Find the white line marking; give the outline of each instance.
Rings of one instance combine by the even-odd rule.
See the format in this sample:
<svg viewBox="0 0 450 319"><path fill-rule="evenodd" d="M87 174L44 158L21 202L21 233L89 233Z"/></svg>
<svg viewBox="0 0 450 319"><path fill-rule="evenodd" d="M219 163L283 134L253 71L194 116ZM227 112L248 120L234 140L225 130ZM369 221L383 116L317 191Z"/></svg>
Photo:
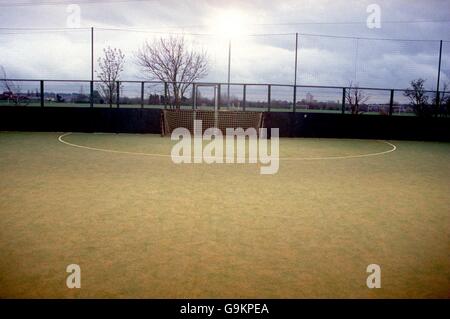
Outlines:
<svg viewBox="0 0 450 319"><path fill-rule="evenodd" d="M359 158L373 156L377 156L390 153L395 151L397 148L395 145L387 141L381 140L377 140L377 142L381 142L386 144L392 147L392 148L386 151L373 153L355 155L341 156L318 157L303 157L305 158L297 157L280 157L280 160L319 160L338 159L342 159Z"/></svg>
<svg viewBox="0 0 450 319"><path fill-rule="evenodd" d="M392 147L392 148L386 151L365 154L342 156L314 157L280 157L279 160L328 160L343 159L360 158L373 156L377 156L387 154L393 152L397 149L396 145L384 140L376 140L379 142L384 143ZM64 144L74 147L96 151L100 151L105 152L122 154L141 155L155 157L172 158L171 155L152 153L133 152L113 150L109 149L98 148L80 145L71 143L64 140L63 137L73 134L70 132L63 134L58 137L58 141Z"/></svg>
<svg viewBox="0 0 450 319"><path fill-rule="evenodd" d="M126 154L139 155L143 155L157 157L171 157L170 155L160 154L145 153L137 152L120 151L108 149L90 147L71 143L64 140L63 141L63 137L67 136L72 134L72 132L68 132L59 136L58 139L60 142L70 146L80 148L92 150L96 151L100 151L112 153Z"/></svg>

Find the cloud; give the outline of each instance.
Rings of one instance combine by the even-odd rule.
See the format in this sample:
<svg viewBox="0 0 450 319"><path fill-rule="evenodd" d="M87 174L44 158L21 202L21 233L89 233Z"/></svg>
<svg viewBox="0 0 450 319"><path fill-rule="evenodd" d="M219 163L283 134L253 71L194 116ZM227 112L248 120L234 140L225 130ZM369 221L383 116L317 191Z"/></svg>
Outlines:
<svg viewBox="0 0 450 319"><path fill-rule="evenodd" d="M139 69L133 62L133 55L146 39L152 39L161 35L141 32L107 31L98 28L151 28L156 31L206 33L211 32L216 16L223 10L239 10L244 17L242 33L289 33L277 36L247 36L232 40L232 81L264 83L293 83L294 63L295 32L300 32L298 83L318 85L347 85L350 80L356 81L362 86L386 87L390 88L405 87L413 78L422 77L427 79L427 85L431 88L436 85L438 42L379 41L325 38L303 35L307 33L334 34L348 36L400 38L422 38L449 39L448 23L394 24L383 21L408 21L420 19L445 19L450 8L448 2L432 0L426 2L398 1L378 1L382 12L382 29L369 29L363 24L320 24L272 25L277 23L296 22L366 21L366 7L373 1L268 1L171 1L163 1L81 4L81 27L95 26L95 57L102 55L102 48L109 46L121 48L126 56L126 65L123 77L130 80L143 79ZM90 30L55 33L43 32L28 34L23 30L14 35L4 30L0 32L0 63L6 67L11 77L67 79L90 79ZM67 18L66 5L55 6L5 7L0 10L0 27L65 27ZM207 81L227 81L228 39L223 37L189 36L189 40L195 48L207 49L211 65ZM444 42L444 52L442 66L442 81L448 81L450 74L450 44Z"/></svg>

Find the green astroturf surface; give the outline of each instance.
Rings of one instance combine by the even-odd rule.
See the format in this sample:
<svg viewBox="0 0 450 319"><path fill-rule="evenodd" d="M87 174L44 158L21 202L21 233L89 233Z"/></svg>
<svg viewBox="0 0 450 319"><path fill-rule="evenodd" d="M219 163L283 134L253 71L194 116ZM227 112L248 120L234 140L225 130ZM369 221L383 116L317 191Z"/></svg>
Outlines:
<svg viewBox="0 0 450 319"><path fill-rule="evenodd" d="M337 297L368 298L413 297L449 297L450 207L450 143L389 141L397 146L397 151L377 156L330 160L281 160L278 174L260 176L257 164L173 164L170 158L96 151L69 146L58 141L59 133L29 133L1 132L0 140L0 297L74 297L223 298L274 298ZM286 157L317 157L344 156L382 152L392 148L387 144L377 141L326 139L281 139L279 155ZM75 134L64 137L66 142L90 147L130 152L169 154L173 141L155 135L109 134ZM373 263L380 264L382 272L382 289L366 288L366 266ZM66 266L73 263L81 265L81 289L66 289Z"/></svg>

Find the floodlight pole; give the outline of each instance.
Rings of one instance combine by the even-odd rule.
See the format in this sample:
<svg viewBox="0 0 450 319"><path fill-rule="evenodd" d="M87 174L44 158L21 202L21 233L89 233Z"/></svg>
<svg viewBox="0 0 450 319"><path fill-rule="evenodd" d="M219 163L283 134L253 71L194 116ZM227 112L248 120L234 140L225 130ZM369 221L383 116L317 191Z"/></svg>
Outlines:
<svg viewBox="0 0 450 319"><path fill-rule="evenodd" d="M228 108L230 105L230 79L231 61L231 39L229 39L228 48L228 73L227 90L227 102Z"/></svg>

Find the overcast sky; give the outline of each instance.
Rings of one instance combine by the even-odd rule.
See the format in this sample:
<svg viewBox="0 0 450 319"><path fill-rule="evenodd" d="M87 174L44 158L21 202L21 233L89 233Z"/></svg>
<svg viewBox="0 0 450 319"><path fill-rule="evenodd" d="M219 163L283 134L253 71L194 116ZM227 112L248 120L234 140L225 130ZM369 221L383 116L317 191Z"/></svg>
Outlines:
<svg viewBox="0 0 450 319"><path fill-rule="evenodd" d="M389 41L308 36L304 34L316 34L337 36L399 39L450 40L450 1L438 0L353 1L349 0L243 1L210 1L206 0L190 1L131 1L121 0L99 1L95 0L69 1L44 0L38 1L23 0L13 1L0 0L0 62L12 78L57 79L90 79L90 32L83 28L134 28L150 30L156 33L140 32L95 30L95 58L101 55L102 49L108 45L122 49L126 56L126 65L122 79L127 80L141 79L145 76L134 63L134 54L144 41L161 36L166 32L184 32L193 47L207 50L210 62L210 72L205 80L226 82L227 76L228 35L221 34L218 24L227 15L236 16L236 21L230 20L232 29L239 24L238 32L232 35L232 47L231 82L277 83L292 84L294 80L294 61L295 35L281 35L251 36L247 34L279 34L299 32L298 84L347 85L351 81L362 86L401 88L407 87L410 80L420 77L425 78L430 89L436 88L439 41ZM62 28L73 27L74 7L71 3L80 5L80 29L61 32L18 30L12 30L4 28ZM368 4L376 3L381 8L381 28L369 29L366 24ZM445 82L450 80L450 42L444 42L441 79ZM189 33L206 34L210 35L189 35Z"/></svg>

